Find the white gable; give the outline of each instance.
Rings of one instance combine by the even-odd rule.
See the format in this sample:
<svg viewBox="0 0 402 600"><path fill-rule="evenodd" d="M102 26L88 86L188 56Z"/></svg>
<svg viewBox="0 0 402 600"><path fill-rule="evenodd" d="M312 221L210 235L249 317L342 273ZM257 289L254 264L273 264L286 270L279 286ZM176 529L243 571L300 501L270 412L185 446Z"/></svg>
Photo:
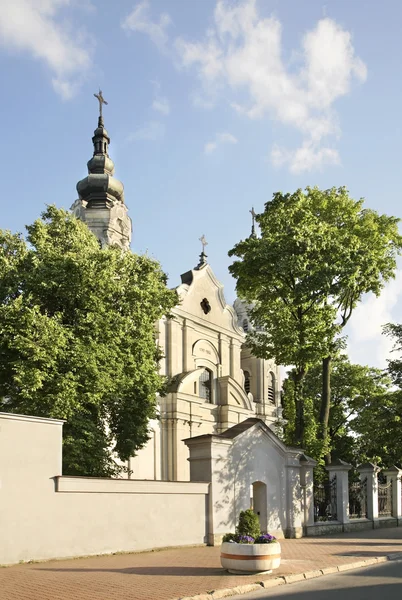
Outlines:
<svg viewBox="0 0 402 600"><path fill-rule="evenodd" d="M207 264L202 267L188 272L182 275L182 283L177 289L180 300L180 304L175 308L174 312L188 318L193 318L198 322L202 322L211 326L217 327L240 337L240 339L244 338L244 333L237 323L237 315L232 307L226 304L223 292L223 286L216 278L210 266Z"/></svg>

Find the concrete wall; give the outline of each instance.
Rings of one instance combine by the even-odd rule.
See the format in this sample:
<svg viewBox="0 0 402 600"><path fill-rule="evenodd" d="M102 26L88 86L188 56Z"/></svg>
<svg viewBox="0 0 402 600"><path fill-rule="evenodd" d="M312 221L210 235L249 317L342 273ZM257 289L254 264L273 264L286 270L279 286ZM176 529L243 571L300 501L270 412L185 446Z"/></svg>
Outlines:
<svg viewBox="0 0 402 600"><path fill-rule="evenodd" d="M66 477L61 476L62 452L62 421L0 413L0 564L9 564L21 561L96 554L123 551L134 551L176 545L202 544L206 542L208 493L209 483L169 482Z"/></svg>

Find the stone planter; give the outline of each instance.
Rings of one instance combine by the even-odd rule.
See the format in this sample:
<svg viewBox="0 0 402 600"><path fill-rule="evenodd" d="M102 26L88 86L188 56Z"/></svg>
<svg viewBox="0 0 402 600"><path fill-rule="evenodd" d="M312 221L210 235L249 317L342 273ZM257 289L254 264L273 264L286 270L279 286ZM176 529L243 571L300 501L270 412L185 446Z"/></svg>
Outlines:
<svg viewBox="0 0 402 600"><path fill-rule="evenodd" d="M261 544L240 544L229 542L224 542L221 546L221 563L222 567L232 573L241 573L243 574L261 572L269 572L279 567L281 560L281 548L279 543Z"/></svg>

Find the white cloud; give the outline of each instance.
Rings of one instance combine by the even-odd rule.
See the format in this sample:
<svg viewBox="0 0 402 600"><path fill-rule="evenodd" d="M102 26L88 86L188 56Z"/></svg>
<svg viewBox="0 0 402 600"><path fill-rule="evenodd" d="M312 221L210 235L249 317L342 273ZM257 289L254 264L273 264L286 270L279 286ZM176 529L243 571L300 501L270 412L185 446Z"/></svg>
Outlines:
<svg viewBox="0 0 402 600"><path fill-rule="evenodd" d="M340 157L337 150L331 148L318 146L309 140L305 140L301 146L295 150L284 149L275 144L271 150L270 159L273 165L278 168L288 163L290 172L294 174L298 174L305 171L312 171L325 165L340 165Z"/></svg>
<svg viewBox="0 0 402 600"><path fill-rule="evenodd" d="M83 31L75 32L60 19L58 14L61 9L75 6L75 0L3 0L1 4L0 17L0 43L6 50L29 53L33 57L44 62L53 74L52 83L55 90L64 99L69 99L74 95L84 76L91 65L91 58L93 42Z"/></svg>
<svg viewBox="0 0 402 600"><path fill-rule="evenodd" d="M153 110L154 110L161 113L167 116L170 112L170 106L169 102L166 97L159 97L153 101L152 106Z"/></svg>
<svg viewBox="0 0 402 600"><path fill-rule="evenodd" d="M393 345L392 340L382 334L382 326L389 322L401 322L402 317L400 301L402 297L402 270L398 270L395 280L390 281L384 288L381 294L377 299L374 295L368 295L357 307L354 311L347 328L348 340L348 353L352 362L383 368L387 366L387 358L391 357L390 353Z"/></svg>
<svg viewBox="0 0 402 600"><path fill-rule="evenodd" d="M128 136L128 141L144 140L147 141L157 141L163 138L165 134L165 125L157 121L151 121L140 128L133 133Z"/></svg>
<svg viewBox="0 0 402 600"><path fill-rule="evenodd" d="M226 0L218 0L215 9L213 26L207 30L203 40L194 42L178 38L174 43L181 68L194 68L202 87L195 98L204 97L204 104L211 105L217 98L225 85L232 90L234 97L230 104L238 112L252 119L268 116L272 119L297 130L304 137L300 148L285 150L274 147L270 157L277 166L287 164L292 172L308 171L326 164L340 164L338 151L331 146L341 134L337 116L333 109L334 102L339 98L348 94L353 80L365 81L367 74L366 66L355 54L350 34L330 18L322 18L313 29L305 34L297 56L298 64L287 64L283 58L282 27L277 17L262 18L258 13L256 0L244 0L236 5ZM242 103L237 100L237 92L247 96L246 102Z"/></svg>
<svg viewBox="0 0 402 600"><path fill-rule="evenodd" d="M204 154L210 154L217 149L219 145L231 143L229 144L235 144L239 142L236 137L229 133L224 132L216 134L214 141L209 142L205 144L204 149Z"/></svg>
<svg viewBox="0 0 402 600"><path fill-rule="evenodd" d="M151 20L150 0L144 0L134 7L132 11L122 22L122 26L125 30L140 32L148 35L153 42L159 49L163 50L168 41L167 29L171 23L171 17L166 13L162 13L159 18L159 22L155 22Z"/></svg>
<svg viewBox="0 0 402 600"><path fill-rule="evenodd" d="M152 105L152 109L164 115L170 114L170 104L166 96L160 96L160 89L161 87L159 82L151 79L151 83L154 88L154 99Z"/></svg>

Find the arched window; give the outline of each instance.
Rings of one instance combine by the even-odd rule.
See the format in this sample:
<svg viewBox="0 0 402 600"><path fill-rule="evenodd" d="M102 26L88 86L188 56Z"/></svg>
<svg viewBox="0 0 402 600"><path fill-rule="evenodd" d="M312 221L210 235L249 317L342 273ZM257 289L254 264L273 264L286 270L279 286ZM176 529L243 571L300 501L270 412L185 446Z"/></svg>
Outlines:
<svg viewBox="0 0 402 600"><path fill-rule="evenodd" d="M268 401L273 404L275 404L275 391L276 393L275 384L275 376L271 371L268 375Z"/></svg>
<svg viewBox="0 0 402 600"><path fill-rule="evenodd" d="M244 371L244 387L245 391L247 394L250 393L250 374L248 371Z"/></svg>
<svg viewBox="0 0 402 600"><path fill-rule="evenodd" d="M247 319L244 319L242 325L243 326L243 330L247 333L249 328L249 324Z"/></svg>
<svg viewBox="0 0 402 600"><path fill-rule="evenodd" d="M204 369L201 373L199 379L199 396L211 403L212 397L211 393L212 385L212 372L208 369Z"/></svg>

